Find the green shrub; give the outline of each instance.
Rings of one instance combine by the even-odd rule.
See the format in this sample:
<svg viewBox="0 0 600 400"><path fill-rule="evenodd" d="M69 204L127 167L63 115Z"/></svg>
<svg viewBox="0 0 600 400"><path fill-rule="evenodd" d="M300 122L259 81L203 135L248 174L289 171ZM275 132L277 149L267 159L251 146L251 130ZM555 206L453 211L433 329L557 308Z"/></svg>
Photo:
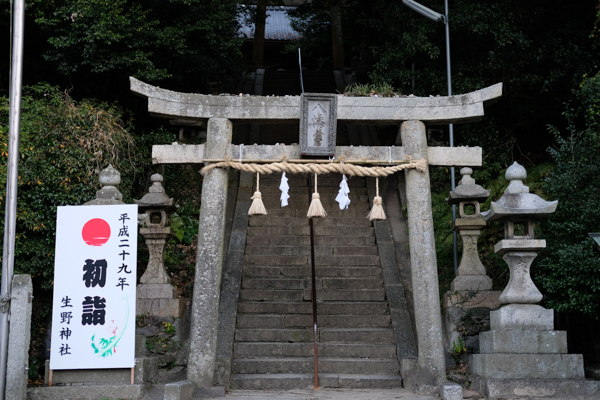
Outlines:
<svg viewBox="0 0 600 400"><path fill-rule="evenodd" d="M560 311L577 311L597 319L600 314L600 255L594 251L587 233L600 231L600 76L589 78L585 77L577 94L582 106L577 109L570 108L564 113L569 123L568 134L563 134L554 128L550 129L556 139L556 146L548 149L557 165L543 184L549 200L559 200L556 213L541 225L544 237L547 241L547 249L532 272L536 272L536 280L548 297L547 306ZM575 121L585 119L585 126L583 130L578 130Z"/></svg>

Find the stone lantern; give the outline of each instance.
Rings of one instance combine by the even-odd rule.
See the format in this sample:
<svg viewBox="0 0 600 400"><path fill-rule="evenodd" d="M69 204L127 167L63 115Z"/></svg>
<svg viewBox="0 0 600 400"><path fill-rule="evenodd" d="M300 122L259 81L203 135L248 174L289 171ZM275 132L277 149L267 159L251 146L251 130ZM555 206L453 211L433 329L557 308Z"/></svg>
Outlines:
<svg viewBox="0 0 600 400"><path fill-rule="evenodd" d="M145 213L144 227L140 228L140 233L145 239L149 252L149 262L145 272L140 279L140 284L137 288L137 313L161 317L181 317L185 308L185 303L178 296L164 265L164 250L167 240L171 235L171 229L168 225L168 212L174 211L173 200L166 195L162 186L163 178L160 174L153 174L151 178L152 184L148 193L139 200L134 200L138 205L139 213Z"/></svg>
<svg viewBox="0 0 600 400"><path fill-rule="evenodd" d="M463 245L461 260L455 277L451 284L451 289L444 297L444 315L446 338L446 348L451 349L453 345L459 343L459 338L463 335L466 347L479 349L479 332L489 330L489 320L490 310L497 309L500 304L498 299L501 292L492 291L492 280L486 275L486 270L479 257L477 242L482 229L487 224L480 216L480 202L484 202L490 195L490 191L476 184L475 180L470 176L473 172L472 168L465 167L460 170L462 177L455 189L449 193L448 204L459 206L459 217L455 219L454 230L460 235ZM472 213L465 212L467 207L472 207Z"/></svg>
<svg viewBox="0 0 600 400"><path fill-rule="evenodd" d="M506 305L490 314L491 331L480 333L480 354L470 355L470 370L473 375L473 387L488 398L519 397L524 393L534 397L571 397L585 394L588 389L584 380L583 359L581 355L567 354L566 332L554 330L554 311L536 304L542 300L542 295L531 279L530 267L539 250L546 248L545 240L534 239L534 221L547 217L556 210L558 201L549 202L532 193L522 181L527 178L526 170L516 162L505 171L509 185L500 200L491 203L490 210L481 214L484 220L490 222L504 222L504 239L495 245L495 252L502 255L510 270L510 281L500 296L500 302Z"/></svg>
<svg viewBox="0 0 600 400"><path fill-rule="evenodd" d="M490 195L490 191L476 184L474 179L470 176L473 172L472 168L465 167L460 170L462 177L455 190L449 193L448 204L453 205L459 204L459 218L456 218L454 224L454 230L461 236L463 244L463 251L456 278L451 282L451 291L476 290L488 290L492 288L492 280L486 275L486 271L480 260L477 248L477 243L480 233L480 229L486 225L485 221L480 217L480 202L485 202ZM474 210L473 214L467 215L465 212L465 206L472 206Z"/></svg>

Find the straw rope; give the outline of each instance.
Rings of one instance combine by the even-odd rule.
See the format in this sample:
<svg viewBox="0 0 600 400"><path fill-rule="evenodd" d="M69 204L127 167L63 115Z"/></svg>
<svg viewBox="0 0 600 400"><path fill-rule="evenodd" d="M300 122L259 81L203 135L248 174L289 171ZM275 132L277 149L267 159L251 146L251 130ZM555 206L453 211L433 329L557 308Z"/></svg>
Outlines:
<svg viewBox="0 0 600 400"><path fill-rule="evenodd" d="M286 162L285 158L280 162L261 164L252 163L248 164L233 161L226 155L225 161L205 166L200 172L203 176L204 175L216 168L232 168L253 173L266 174L286 172L287 173L313 173L317 174L334 173L339 173L354 176L384 177L406 169L416 169L421 172L424 172L427 166L426 159L414 160L409 156L409 163L384 167L379 166L367 167L345 163L313 164L298 164Z"/></svg>

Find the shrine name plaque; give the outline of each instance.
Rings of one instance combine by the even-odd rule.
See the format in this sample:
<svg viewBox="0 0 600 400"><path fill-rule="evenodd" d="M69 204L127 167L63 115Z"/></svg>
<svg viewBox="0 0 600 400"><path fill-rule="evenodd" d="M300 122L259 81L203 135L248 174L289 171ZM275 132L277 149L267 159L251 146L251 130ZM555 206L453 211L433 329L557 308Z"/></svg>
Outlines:
<svg viewBox="0 0 600 400"><path fill-rule="evenodd" d="M299 143L300 147L300 152L302 156L333 156L335 153L337 122L337 94L303 93L301 96L301 111Z"/></svg>

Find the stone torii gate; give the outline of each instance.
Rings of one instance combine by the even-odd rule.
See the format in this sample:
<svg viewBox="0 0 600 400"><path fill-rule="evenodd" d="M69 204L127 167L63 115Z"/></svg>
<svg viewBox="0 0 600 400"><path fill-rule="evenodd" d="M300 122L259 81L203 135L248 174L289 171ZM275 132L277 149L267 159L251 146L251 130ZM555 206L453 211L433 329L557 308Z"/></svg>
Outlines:
<svg viewBox="0 0 600 400"><path fill-rule="evenodd" d="M429 165L444 166L482 166L482 150L478 147L427 147L425 123L446 124L476 121L484 115L483 106L501 97L502 83L467 94L444 97L374 98L339 96L337 102L337 119L344 122L361 124L400 123L401 147L335 147L335 158L344 156L348 159L392 160L426 159ZM301 100L299 96L274 97L254 96L219 96L179 93L149 85L134 78L130 78L130 87L133 92L148 99L148 111L154 116L194 122L207 121L207 137L205 145L153 145L153 163L203 163L205 159L223 159L226 155L235 160L240 158L240 149L232 143L232 121L293 123L301 119ZM217 343L217 328L222 267L224 256L225 215L227 192L227 170L215 169L205 176L203 181L190 334L190 350L188 362L188 379L205 388L212 387ZM434 233L432 216L429 171L423 173L410 169L405 171L412 283L414 289L414 301L418 351L418 370L415 384L421 391L437 388L445 379L445 367ZM242 159L280 159L283 155L290 159L300 159L299 146L279 146L255 145L244 147Z"/></svg>

